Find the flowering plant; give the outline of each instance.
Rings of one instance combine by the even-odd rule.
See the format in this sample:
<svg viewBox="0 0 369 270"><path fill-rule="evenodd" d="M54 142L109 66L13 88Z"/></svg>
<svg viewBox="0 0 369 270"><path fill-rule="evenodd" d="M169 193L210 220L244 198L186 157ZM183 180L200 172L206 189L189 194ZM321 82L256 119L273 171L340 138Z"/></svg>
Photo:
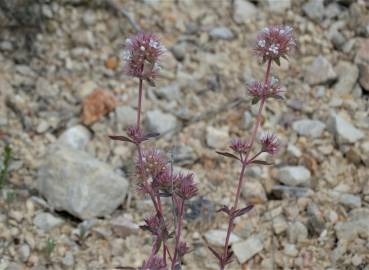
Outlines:
<svg viewBox="0 0 369 270"><path fill-rule="evenodd" d="M135 145L138 153L135 165L135 174L139 182L137 190L150 198L155 212L145 219L141 228L151 234L154 238L152 249L149 257L139 269L146 270L158 270L175 269L180 269L181 259L189 250L187 245L181 238L185 201L190 199L197 194L197 188L194 182L194 175L190 173L186 174L174 173L165 155L160 151L156 149L143 149L142 143L150 139L159 136L159 133L145 133L141 127L141 116L143 92L143 82L145 81L155 87L155 82L160 68L159 61L160 56L165 52L165 48L154 35L141 32L126 40L126 49L124 50L123 57L126 63L124 68L125 74L139 79L139 91L137 109L136 125L128 128L126 136L110 136L111 139L131 143ZM163 197L170 197L173 205L173 220L174 226L171 227L164 214L163 205L161 199ZM168 242L172 238L174 238L174 250L170 250Z"/></svg>
<svg viewBox="0 0 369 270"><path fill-rule="evenodd" d="M251 155L261 121L261 116L266 100L269 98L283 99L283 91L278 81L273 76L270 80L270 72L273 61L279 65L281 57L287 59L288 54L297 46L293 36L293 29L288 26L272 26L263 29L258 35L254 49L255 54L260 58L262 62L267 64L264 80L263 82L253 81L248 87L248 92L252 99L253 104L259 103L259 108L250 138L246 139L237 138L232 141L230 147L234 153L226 152L216 152L226 157L235 159L240 162L241 168L234 203L232 207L224 206L218 212L224 212L228 217L228 226L226 238L222 252L217 251L211 247L208 247L217 259L221 270L224 270L227 264L231 263L233 257L233 253L229 244L230 235L234 226L234 220L250 211L254 206L249 204L242 208L239 208L238 204L243 183L246 168L254 164L261 165L272 165L266 161L257 159L262 153L273 155L278 151L279 142L276 136L272 133L268 133L262 136L260 140L261 148L253 155Z"/></svg>

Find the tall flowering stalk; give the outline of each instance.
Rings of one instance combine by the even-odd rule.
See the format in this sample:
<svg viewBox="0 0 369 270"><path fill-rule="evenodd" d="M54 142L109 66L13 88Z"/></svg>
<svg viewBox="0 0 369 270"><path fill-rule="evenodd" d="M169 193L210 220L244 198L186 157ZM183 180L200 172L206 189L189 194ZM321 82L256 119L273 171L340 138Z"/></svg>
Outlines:
<svg viewBox="0 0 369 270"><path fill-rule="evenodd" d="M263 82L255 81L248 86L248 94L253 97L252 101L253 105L259 103L259 107L254 126L250 137L246 139L237 138L232 141L230 147L234 153L226 152L216 152L226 157L235 159L240 162L241 168L234 203L232 207L225 206L218 211L223 212L228 216L228 226L226 238L222 252L220 253L210 247L209 248L218 260L220 269L224 270L227 264L231 262L233 258L233 253L229 244L230 235L234 227L234 222L236 218L245 214L254 207L250 204L242 208L238 207L241 189L244 181L244 176L246 168L254 164L261 165L271 165L265 161L257 159L261 153L275 154L278 150L279 143L277 138L274 134L268 133L262 136L260 140L261 147L256 153L252 155L252 151L255 143L257 134L261 121L262 112L266 101L269 98L283 99L283 91L278 81L274 77L270 78L272 61L279 65L281 57L287 59L288 54L295 48L296 44L293 35L293 29L288 26L272 26L263 29L258 35L254 49L255 54L261 58L262 63L266 64L266 70Z"/></svg>
<svg viewBox="0 0 369 270"><path fill-rule="evenodd" d="M126 74L139 80L139 90L137 109L136 125L127 129L127 136L108 136L114 140L128 142L136 145L138 154L135 166L136 177L139 181L138 187L138 191L149 196L153 204L154 212L144 220L145 224L141 226L142 229L148 231L154 238L152 249L149 258L145 261L140 269L145 270L159 270L174 269L180 269L181 262L181 258L188 252L188 248L185 242L181 240L181 236L185 201L190 199L197 194L197 188L193 179L193 174L175 174L172 169L165 155L161 152L155 149L143 149L142 144L151 138L159 136L159 133L144 133L141 127L141 117L143 93L143 85L146 81L150 86L155 86L155 79L157 78L159 70L159 58L165 52L165 48L154 35L141 32L126 40L126 47L123 53L123 57L126 63L124 69ZM174 206L173 217L174 228L171 228L170 223L165 219L161 197L171 197ZM168 241L174 237L174 250L170 251Z"/></svg>

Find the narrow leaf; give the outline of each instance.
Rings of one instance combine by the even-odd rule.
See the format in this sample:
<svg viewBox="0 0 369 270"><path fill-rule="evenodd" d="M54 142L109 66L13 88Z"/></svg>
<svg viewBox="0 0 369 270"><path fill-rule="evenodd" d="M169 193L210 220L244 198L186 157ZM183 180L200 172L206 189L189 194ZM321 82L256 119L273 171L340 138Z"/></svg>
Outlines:
<svg viewBox="0 0 369 270"><path fill-rule="evenodd" d="M148 133L143 136L144 140L148 140L147 139L156 137L160 136L160 133L152 132L153 133Z"/></svg>
<svg viewBox="0 0 369 270"><path fill-rule="evenodd" d="M254 205L250 204L252 205L249 205L243 208L238 210L235 216L235 217L239 217L245 214L251 210L253 209Z"/></svg>
<svg viewBox="0 0 369 270"><path fill-rule="evenodd" d="M209 249L214 255L216 257L220 260L222 259L220 254L217 254L219 253L215 251L212 247L208 246Z"/></svg>
<svg viewBox="0 0 369 270"><path fill-rule="evenodd" d="M255 160L250 163L261 165L273 165L273 163L271 163L261 160Z"/></svg>
<svg viewBox="0 0 369 270"><path fill-rule="evenodd" d="M215 151L217 152L215 153L228 157L233 158L239 160L239 158L233 154L226 152Z"/></svg>
<svg viewBox="0 0 369 270"><path fill-rule="evenodd" d="M134 143L130 138L123 136L119 136L109 135L109 138L113 140L124 141Z"/></svg>
<svg viewBox="0 0 369 270"><path fill-rule="evenodd" d="M280 65L280 59L279 58L275 58L274 61L279 67Z"/></svg>
<svg viewBox="0 0 369 270"><path fill-rule="evenodd" d="M280 100L284 100L284 98L282 96L278 95L269 95L268 98L272 98Z"/></svg>

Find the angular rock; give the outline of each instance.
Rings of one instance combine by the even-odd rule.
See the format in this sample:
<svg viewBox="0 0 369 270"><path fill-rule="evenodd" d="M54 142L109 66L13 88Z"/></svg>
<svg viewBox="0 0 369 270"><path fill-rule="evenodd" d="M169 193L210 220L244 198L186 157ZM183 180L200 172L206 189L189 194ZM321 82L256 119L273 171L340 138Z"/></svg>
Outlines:
<svg viewBox="0 0 369 270"><path fill-rule="evenodd" d="M360 73L359 82L362 87L367 91L369 91L369 64L363 64L361 63L357 66L359 66Z"/></svg>
<svg viewBox="0 0 369 270"><path fill-rule="evenodd" d="M361 200L360 196L355 195L346 193L339 195L339 202L345 206L349 207L350 208L357 208L361 207Z"/></svg>
<svg viewBox="0 0 369 270"><path fill-rule="evenodd" d="M309 170L306 167L302 166L286 166L278 169L278 171L277 180L282 183L288 186L297 186L308 187L310 186L311 174Z"/></svg>
<svg viewBox="0 0 369 270"><path fill-rule="evenodd" d="M347 221L342 222L338 222L335 227L337 238L341 241L351 241L358 238L359 236L362 238L369 238L369 217L363 217L361 218L355 219L351 219Z"/></svg>
<svg viewBox="0 0 369 270"><path fill-rule="evenodd" d="M223 230L217 230L213 229L211 230L210 230L205 233L205 237L209 244L220 247L223 247L226 239L227 231ZM231 233L230 237L229 244L232 244L240 241L241 239L236 235L232 233Z"/></svg>
<svg viewBox="0 0 369 270"><path fill-rule="evenodd" d="M84 152L68 147L52 145L38 171L37 188L40 193L47 198L49 205L58 210L64 210L77 217L82 219L86 219L96 217L100 217L111 214L123 201L127 192L128 187L128 183L126 179L114 173L113 169L108 165L98 160Z"/></svg>
<svg viewBox="0 0 369 270"><path fill-rule="evenodd" d="M338 81L334 86L334 93L340 96L345 95L352 93L352 89L353 90L358 78L359 74L359 70L357 66L345 61L340 61L336 67L335 69L337 74L338 74Z"/></svg>
<svg viewBox="0 0 369 270"><path fill-rule="evenodd" d="M232 249L239 262L242 264L246 262L255 255L261 251L262 251L264 243L262 236L259 234L250 237L245 241L239 242L233 245L232 244Z"/></svg>
<svg viewBox="0 0 369 270"><path fill-rule="evenodd" d="M308 2L304 4L302 8L305 14L311 19L317 21L321 21L324 15L324 9L323 0L309 0Z"/></svg>
<svg viewBox="0 0 369 270"><path fill-rule="evenodd" d="M292 243L301 242L306 240L308 236L308 231L305 225L299 221L296 221L289 223L287 233L288 239L290 243Z"/></svg>
<svg viewBox="0 0 369 270"><path fill-rule="evenodd" d="M364 133L360 130L356 128L343 118L335 113L332 113L329 121L328 126L331 132L333 132L339 144L348 143L354 143L364 137Z"/></svg>
<svg viewBox="0 0 369 270"><path fill-rule="evenodd" d="M117 120L118 125L121 125L123 129L128 128L126 127L132 126L136 124L137 112L136 110L129 106L120 106L116 108L116 112Z"/></svg>
<svg viewBox="0 0 369 270"><path fill-rule="evenodd" d="M173 100L179 100L181 97L181 91L180 86L176 83L174 83L163 87L157 88L154 90L157 96L161 98L165 98L165 99L170 101Z"/></svg>
<svg viewBox="0 0 369 270"><path fill-rule="evenodd" d="M265 4L266 4L268 8L271 12L282 13L286 10L290 9L291 7L291 0L267 0ZM264 0L263 2L260 3L264 3Z"/></svg>
<svg viewBox="0 0 369 270"><path fill-rule="evenodd" d="M288 224L285 218L281 215L279 215L273 219L273 227L274 231L277 235L282 233L286 231L288 227Z"/></svg>
<svg viewBox="0 0 369 270"><path fill-rule="evenodd" d="M18 250L19 256L22 262L26 262L28 259L30 255L31 251L30 247L26 244L24 244L20 246Z"/></svg>
<svg viewBox="0 0 369 270"><path fill-rule="evenodd" d="M337 75L334 70L331 64L326 58L321 55L319 55L319 56L315 58L313 62L308 66L305 72L305 81L311 85L322 84L335 80L337 77Z"/></svg>
<svg viewBox="0 0 369 270"><path fill-rule="evenodd" d="M152 110L147 112L147 124L149 129L154 132L158 132L162 134L171 130L175 128L177 124L177 122L176 118L172 115L167 113L163 113L162 111L158 110Z"/></svg>
<svg viewBox="0 0 369 270"><path fill-rule="evenodd" d="M234 38L234 34L233 33L229 28L222 26L221 27L217 27L210 30L209 35L214 39L218 39L229 40Z"/></svg>
<svg viewBox="0 0 369 270"><path fill-rule="evenodd" d="M84 150L88 143L91 139L91 132L85 127L81 125L77 125L69 128L60 135L57 142L62 145L66 146L79 150Z"/></svg>
<svg viewBox="0 0 369 270"><path fill-rule="evenodd" d="M49 213L44 213L44 212L36 215L33 221L34 225L35 225L40 229L46 232L47 232L52 229L63 224L64 222L65 221L60 218L55 217Z"/></svg>
<svg viewBox="0 0 369 270"><path fill-rule="evenodd" d="M139 226L131 220L133 218L127 215L122 215L124 216L118 216L111 220L112 228L113 232L120 237L126 237L132 234L136 234L139 230Z"/></svg>
<svg viewBox="0 0 369 270"><path fill-rule="evenodd" d="M293 129L300 135L309 137L316 138L320 137L322 133L326 126L323 122L317 120L303 119L304 120L299 120L294 122L292 125Z"/></svg>
<svg viewBox="0 0 369 270"><path fill-rule="evenodd" d="M264 188L260 182L256 181L246 181L242 189L242 194L246 201L254 204L258 204L266 202L267 200L266 194Z"/></svg>
<svg viewBox="0 0 369 270"><path fill-rule="evenodd" d="M233 4L233 18L235 22L240 24L249 22L252 19L256 17L259 11L258 10L255 5L245 0L235 0Z"/></svg>
<svg viewBox="0 0 369 270"><path fill-rule="evenodd" d="M296 246L297 245L291 244L286 244L284 248L284 254L288 256L295 257L298 255L298 250Z"/></svg>
<svg viewBox="0 0 369 270"><path fill-rule="evenodd" d="M206 141L208 146L212 148L219 149L225 147L229 142L229 138L228 127L219 128L215 128L209 125L206 129Z"/></svg>

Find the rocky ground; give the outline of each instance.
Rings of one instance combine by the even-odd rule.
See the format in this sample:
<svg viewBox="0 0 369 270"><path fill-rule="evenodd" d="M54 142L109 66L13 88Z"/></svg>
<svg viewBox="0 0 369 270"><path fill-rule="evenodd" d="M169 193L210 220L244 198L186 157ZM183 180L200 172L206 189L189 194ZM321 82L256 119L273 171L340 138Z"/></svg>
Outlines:
<svg viewBox="0 0 369 270"><path fill-rule="evenodd" d="M108 134L120 134L135 121L137 90L137 82L123 75L120 57L125 39L139 28L156 33L169 50L162 62L162 77L155 87L145 88L144 121L147 130L156 130L164 134L155 144L171 156L177 169L195 171L200 195L188 205L184 236L194 249L184 260L182 269L218 269L215 261L206 246L220 247L225 236L226 219L215 211L223 204L231 205L239 169L238 165L217 155L215 149L225 149L232 136L248 136L256 112L246 95L246 84L252 78L261 79L265 69L252 54L251 47L258 30L271 24L288 24L294 27L299 47L290 61L273 68L273 72L287 88L286 102L269 101L263 116L262 130L276 131L282 142L282 149L275 159L275 166L268 168L253 167L248 172L241 203L248 201L257 204L250 214L239 219L231 239L236 258L228 269L369 269L369 101L369 6L365 0L320 1L284 0L253 1L200 0L88 1L80 0L36 1L0 1L0 148L9 143L13 151L8 178L0 199L0 269L118 269L122 266L138 267L150 252L150 236L137 227L151 209L149 201L137 194L131 174L135 150L131 145L108 140Z"/></svg>

